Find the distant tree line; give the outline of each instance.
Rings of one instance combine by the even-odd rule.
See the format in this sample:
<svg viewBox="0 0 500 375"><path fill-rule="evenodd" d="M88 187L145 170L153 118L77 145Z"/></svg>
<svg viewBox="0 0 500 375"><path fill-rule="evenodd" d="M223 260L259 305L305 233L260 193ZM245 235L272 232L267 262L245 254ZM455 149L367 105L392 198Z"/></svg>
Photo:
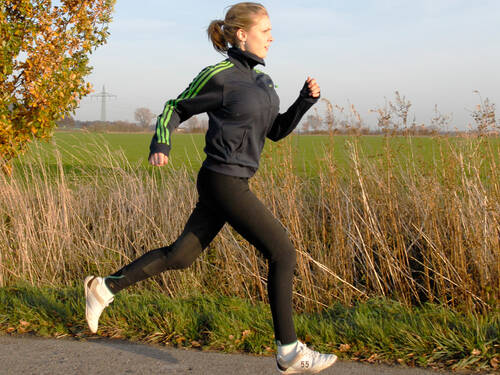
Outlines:
<svg viewBox="0 0 500 375"><path fill-rule="evenodd" d="M57 121L57 131L74 130L81 130L95 132L138 132L153 131L153 126L145 127L141 126L134 122L122 121L102 121L98 120L94 121L79 121L69 116L64 119Z"/></svg>
<svg viewBox="0 0 500 375"><path fill-rule="evenodd" d="M153 114L148 108L138 108L135 112L135 118L137 122L132 122L120 120L118 121L100 121L102 120L86 121L77 120L68 114L64 119L57 121L57 130L61 131L68 130L80 130L96 132L153 132L156 126L155 122L157 115ZM189 133L204 133L208 128L208 120L199 118L194 116L181 124L177 131Z"/></svg>
<svg viewBox="0 0 500 375"><path fill-rule="evenodd" d="M495 135L500 134L500 124L495 117L495 105L487 99L480 98L481 102L471 113L473 123L467 131L460 131L450 128L452 117L439 111L436 104L430 124L417 123L415 116L410 117L411 102L396 91L394 100L390 101L386 100L385 105L369 111L376 114L376 127L369 127L356 109L351 103L348 108L333 104L326 98L320 100L326 107L323 116L319 114L317 106L303 119L295 133L302 134L375 135L408 135L425 136L437 134L455 135L465 133L482 136ZM83 129L88 131L105 132L147 132L154 131L157 115L154 115L148 108L138 108L135 112L136 123L121 121L104 122L100 121L78 121L69 116L57 122L59 129ZM208 128L208 119L193 116L181 124L177 131L188 133L204 133Z"/></svg>

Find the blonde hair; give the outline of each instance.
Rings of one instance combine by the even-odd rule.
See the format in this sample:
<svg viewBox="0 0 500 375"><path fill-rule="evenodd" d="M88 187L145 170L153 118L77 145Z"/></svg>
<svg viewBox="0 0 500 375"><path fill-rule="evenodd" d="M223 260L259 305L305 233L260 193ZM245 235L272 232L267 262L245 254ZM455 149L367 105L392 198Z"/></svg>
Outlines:
<svg viewBox="0 0 500 375"><path fill-rule="evenodd" d="M266 8L261 3L247 2L242 2L234 5L227 11L224 20L213 20L208 27L207 30L208 37L211 41L215 49L219 52L224 53L232 46L237 46L239 41L236 35L238 29L249 30L255 23L255 17L261 15L268 15Z"/></svg>

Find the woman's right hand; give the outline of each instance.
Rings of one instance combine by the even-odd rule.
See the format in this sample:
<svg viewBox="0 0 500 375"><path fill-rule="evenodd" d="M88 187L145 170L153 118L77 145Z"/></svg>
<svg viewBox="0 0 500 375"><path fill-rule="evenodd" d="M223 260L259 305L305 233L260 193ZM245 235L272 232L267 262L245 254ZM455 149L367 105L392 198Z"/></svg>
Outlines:
<svg viewBox="0 0 500 375"><path fill-rule="evenodd" d="M158 153L151 154L151 155L149 158L149 163L154 166L163 166L167 164L168 162L168 156L160 152L156 152Z"/></svg>

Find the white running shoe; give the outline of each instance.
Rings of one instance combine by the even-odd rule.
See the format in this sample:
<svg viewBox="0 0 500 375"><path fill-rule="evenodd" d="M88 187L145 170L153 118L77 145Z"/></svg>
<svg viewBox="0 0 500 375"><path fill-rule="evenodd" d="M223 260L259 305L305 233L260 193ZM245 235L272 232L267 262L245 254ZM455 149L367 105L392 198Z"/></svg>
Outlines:
<svg viewBox="0 0 500 375"><path fill-rule="evenodd" d="M297 349L292 359L286 359L286 357L282 357L278 354L276 358L277 362L277 367L280 373L285 374L300 374L298 373L315 374L329 367L335 363L337 359L336 354L323 354L309 349L306 345L299 341L298 342Z"/></svg>
<svg viewBox="0 0 500 375"><path fill-rule="evenodd" d="M113 295L104 283L103 277L87 276L84 281L86 304L86 320L92 333L96 333L98 328L98 321L101 314L105 307L107 307L114 299Z"/></svg>

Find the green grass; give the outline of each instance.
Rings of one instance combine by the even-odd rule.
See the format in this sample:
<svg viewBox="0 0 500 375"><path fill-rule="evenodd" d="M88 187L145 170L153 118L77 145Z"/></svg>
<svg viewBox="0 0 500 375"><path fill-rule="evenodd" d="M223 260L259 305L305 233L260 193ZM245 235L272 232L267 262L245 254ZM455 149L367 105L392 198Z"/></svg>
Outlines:
<svg viewBox="0 0 500 375"><path fill-rule="evenodd" d="M333 352L345 359L373 362L399 363L411 366L462 369L491 369L498 359L500 320L498 311L483 315L464 314L431 303L419 308L409 308L391 300L373 299L350 307L336 304L319 313L295 315L295 323L299 339L320 351ZM270 310L264 303L252 304L247 300L237 298L211 295L195 295L188 298L171 299L163 295L145 291L138 294L123 292L117 295L114 302L104 312L100 320L99 335L114 338L184 347L259 354L273 354L275 349ZM70 336L82 338L91 335L84 320L84 295L80 286L55 289L22 285L14 287L0 288L0 332L14 334L31 333L36 335L53 337Z"/></svg>
<svg viewBox="0 0 500 375"><path fill-rule="evenodd" d="M483 167L487 170L489 157L487 150L492 148L498 162L500 162L500 155L496 152L500 146L500 138L489 138L476 141L471 145L471 139L444 137L400 137L366 136L356 137L352 136L292 135L285 140L275 143L267 139L261 161L261 166L271 164L270 159L284 157L291 162L296 173L300 175L317 176L318 170L326 166L325 157L332 157L338 169L345 170L349 167L349 143L357 142L363 158L370 160L383 160L389 153L398 163L407 164L411 161L423 170L445 167L449 154L456 147L478 147L478 152L485 154ZM75 132L56 132L50 143L39 142L13 164L18 168L21 161L35 157L37 161L56 166L57 152L60 152L62 163L66 171L82 168L89 170L103 167L103 162L94 157L101 152L105 154L107 149L114 153L122 153L129 164L135 167L153 168L147 164L151 134L137 133L111 134ZM197 171L205 157L203 150L205 142L204 134L185 134L175 133L172 139L173 145L169 160L170 168L177 169L184 167L193 172ZM40 146L42 153L38 152L36 146Z"/></svg>

